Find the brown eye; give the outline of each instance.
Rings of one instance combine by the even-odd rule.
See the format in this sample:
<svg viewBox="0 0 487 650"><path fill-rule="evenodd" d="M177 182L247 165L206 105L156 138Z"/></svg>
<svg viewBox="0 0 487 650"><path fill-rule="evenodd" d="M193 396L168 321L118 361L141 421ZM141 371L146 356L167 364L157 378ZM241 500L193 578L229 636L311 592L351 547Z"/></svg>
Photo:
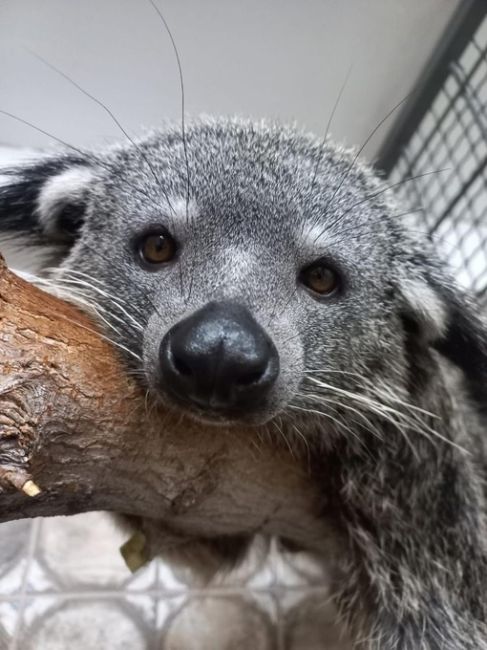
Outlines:
<svg viewBox="0 0 487 650"><path fill-rule="evenodd" d="M176 243L169 233L164 229L153 231L146 234L138 241L138 252L141 259L146 265L152 266L156 266L164 264L172 260L176 253L177 248Z"/></svg>
<svg viewBox="0 0 487 650"><path fill-rule="evenodd" d="M300 277L301 282L309 289L313 292L322 296L329 296L335 293L339 287L339 278L337 274L334 270L322 263L316 263L302 271Z"/></svg>

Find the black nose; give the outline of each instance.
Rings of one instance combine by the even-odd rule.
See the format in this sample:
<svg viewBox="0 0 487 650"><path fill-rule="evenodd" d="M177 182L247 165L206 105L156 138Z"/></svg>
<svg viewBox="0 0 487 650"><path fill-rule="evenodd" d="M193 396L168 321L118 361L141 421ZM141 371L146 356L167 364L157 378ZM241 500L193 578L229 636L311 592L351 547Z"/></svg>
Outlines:
<svg viewBox="0 0 487 650"><path fill-rule="evenodd" d="M168 391L184 402L192 402L201 408L216 411L230 412L257 408L265 399L276 380L279 370L279 357L275 346L264 330L256 321L247 309L237 304L225 302L212 302L177 324L165 335L160 348L160 364L163 384Z"/></svg>

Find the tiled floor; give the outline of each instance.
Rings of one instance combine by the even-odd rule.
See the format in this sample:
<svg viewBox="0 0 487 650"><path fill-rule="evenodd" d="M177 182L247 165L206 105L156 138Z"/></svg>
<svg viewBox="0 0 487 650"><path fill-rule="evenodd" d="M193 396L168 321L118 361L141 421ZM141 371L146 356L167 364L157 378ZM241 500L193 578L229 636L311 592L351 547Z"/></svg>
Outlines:
<svg viewBox="0 0 487 650"><path fill-rule="evenodd" d="M247 650L346 650L350 647L340 639L340 634L333 624L333 615L322 573L308 558L299 555L283 556L274 550L265 558L255 551L237 572L217 579L209 589L199 589L184 570L172 570L160 561L154 561L134 575L130 574L117 550L125 538L104 513L90 513L73 517L14 522L0 525L0 650Z"/></svg>

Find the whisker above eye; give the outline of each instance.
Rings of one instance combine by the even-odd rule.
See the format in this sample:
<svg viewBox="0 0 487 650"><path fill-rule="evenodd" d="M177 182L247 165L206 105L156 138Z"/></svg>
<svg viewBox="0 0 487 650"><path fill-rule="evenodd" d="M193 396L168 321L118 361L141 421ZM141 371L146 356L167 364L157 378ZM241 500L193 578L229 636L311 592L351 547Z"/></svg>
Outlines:
<svg viewBox="0 0 487 650"><path fill-rule="evenodd" d="M344 212L339 215L339 219L350 213L354 209L366 202L379 196L406 183L436 174L440 174L446 171L450 171L450 168L439 168L441 169L431 170L418 174L404 178L397 182L387 185L381 189L368 195L359 201L353 204Z"/></svg>
<svg viewBox="0 0 487 650"><path fill-rule="evenodd" d="M341 179L331 197L330 204L333 205L334 200L339 193L345 181L346 181L357 162L364 149L373 137L386 121L410 98L411 93L409 93L394 105L370 132L355 154L350 163L343 174Z"/></svg>
<svg viewBox="0 0 487 650"><path fill-rule="evenodd" d="M154 0L148 0L149 4L152 6L170 39L176 60L178 71L180 89L181 107L181 135L183 147L186 170L186 219L188 228L190 224L189 209L189 204L191 192L191 184L190 169L186 134L185 115L185 89L184 78L180 54L172 32L167 21L162 12ZM183 283L183 274L182 265L179 264L181 287ZM192 289L192 281L189 289L187 301L189 301L190 293ZM193 270L190 274L191 281L193 277ZM194 259L192 262L192 270L194 267Z"/></svg>
<svg viewBox="0 0 487 650"><path fill-rule="evenodd" d="M99 157L69 143L61 138L37 125L30 121L4 109L0 109L0 114L10 118L29 127L34 130L46 136L66 148L80 154L83 160L92 161L95 165L105 169L110 173L117 177L118 173L114 165ZM150 198L148 192L130 183L131 189L141 194L146 198ZM8 172L2 170L3 174Z"/></svg>
<svg viewBox="0 0 487 650"><path fill-rule="evenodd" d="M54 72L62 77L83 94L103 109L123 135L138 152L148 167L157 184L163 192L170 209L174 214L174 209L166 190L162 183L149 159L143 150L135 140L130 135L111 109L105 103L88 91L66 73L34 51L28 50L33 56Z"/></svg>
<svg viewBox="0 0 487 650"><path fill-rule="evenodd" d="M427 171L416 175L404 178L395 183L386 185L380 189L367 195L355 203L350 206L343 212L338 212L331 222L327 223L320 232L316 235L314 242L316 243L323 234L356 208L365 203L377 197L406 183L414 181L420 178L427 177L435 174L439 174L449 170L449 168L439 168L441 169ZM389 220L405 217L410 214L424 210L421 208L404 211L397 214L388 216ZM355 233L357 229L357 224L346 228L340 228L340 237L351 232ZM372 219L366 222L368 226L384 222L384 216L378 219Z"/></svg>
<svg viewBox="0 0 487 650"><path fill-rule="evenodd" d="M320 145L319 152L314 169L311 185L311 192L315 185L318 169L323 157L324 150L328 137L333 119L346 87L350 78L353 67L354 66L350 65L333 106L326 126L325 132Z"/></svg>
<svg viewBox="0 0 487 650"><path fill-rule="evenodd" d="M190 180L189 161L187 147L185 123L185 90L184 79L180 55L172 32L166 19L154 0L148 0L156 12L166 31L169 37L176 59L179 77L181 101L181 134L185 158L187 177L186 211L188 214L188 208L191 186Z"/></svg>

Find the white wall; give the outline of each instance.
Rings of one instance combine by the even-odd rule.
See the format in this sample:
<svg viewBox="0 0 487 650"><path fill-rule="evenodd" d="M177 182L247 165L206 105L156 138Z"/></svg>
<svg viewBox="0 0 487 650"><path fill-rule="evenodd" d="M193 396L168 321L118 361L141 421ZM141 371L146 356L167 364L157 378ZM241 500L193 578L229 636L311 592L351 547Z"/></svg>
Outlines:
<svg viewBox="0 0 487 650"><path fill-rule="evenodd" d="M243 114L293 120L315 132L322 132L350 64L354 68L330 129L337 139L359 145L387 111L407 93L459 0L159 0L159 4L173 31L183 62L188 113ZM148 0L0 0L0 108L18 114L75 145L103 142L121 136L105 113L35 58L28 50L34 51L62 69L108 105L132 133L142 125L155 126L164 118L177 118L181 107L176 66L169 40ZM52 143L47 137L0 115L0 145L44 146ZM384 127L366 151L372 157L386 131Z"/></svg>

